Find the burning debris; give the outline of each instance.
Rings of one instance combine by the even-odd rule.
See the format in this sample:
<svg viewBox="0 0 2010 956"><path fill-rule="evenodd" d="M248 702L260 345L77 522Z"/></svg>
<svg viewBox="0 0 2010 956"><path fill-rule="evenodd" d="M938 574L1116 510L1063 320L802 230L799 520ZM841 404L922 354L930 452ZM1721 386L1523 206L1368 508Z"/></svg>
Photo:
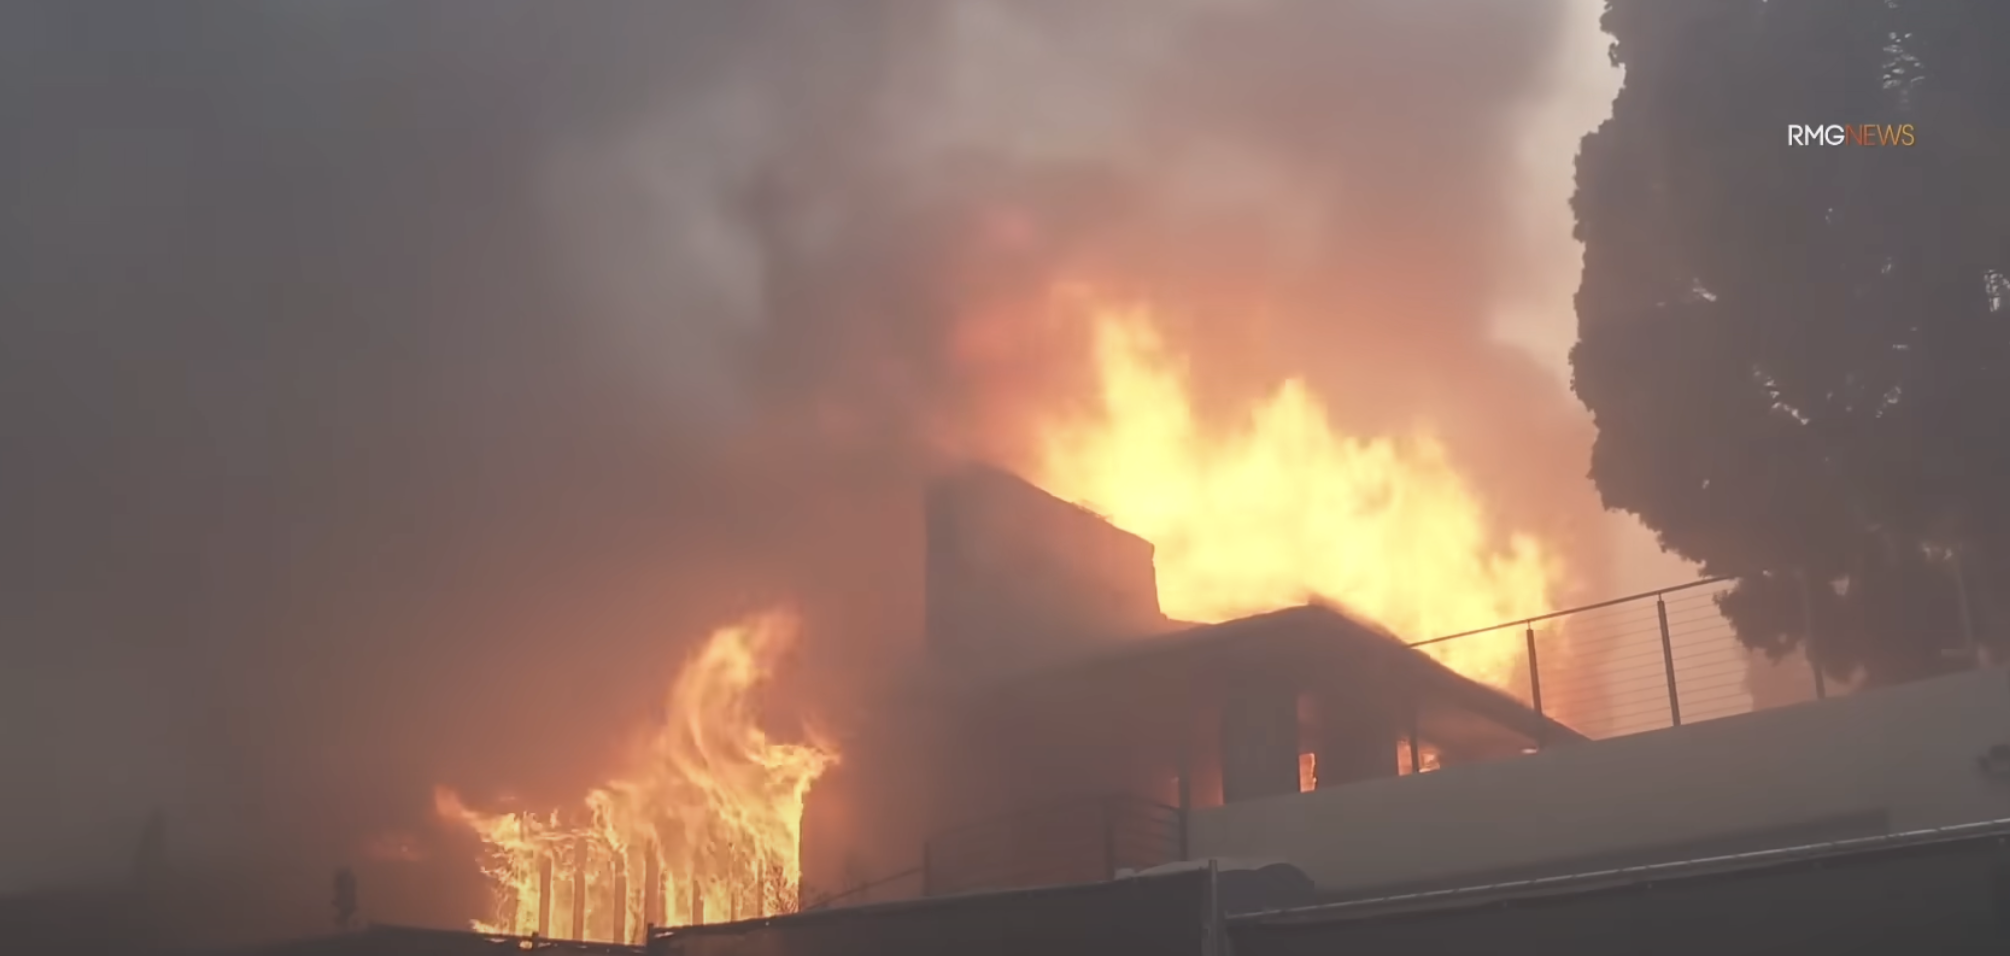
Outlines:
<svg viewBox="0 0 2010 956"><path fill-rule="evenodd" d="M473 830L483 841L496 912L473 926L487 932L620 942L640 941L647 926L729 920L794 911L801 875L800 838L804 801L810 786L838 757L827 747L773 741L758 725L752 696L796 637L797 621L789 613L769 612L719 629L683 667L671 688L662 722L640 745L627 772L588 794L580 806L566 811L492 813L473 809L444 787L437 794L438 813Z"/></svg>

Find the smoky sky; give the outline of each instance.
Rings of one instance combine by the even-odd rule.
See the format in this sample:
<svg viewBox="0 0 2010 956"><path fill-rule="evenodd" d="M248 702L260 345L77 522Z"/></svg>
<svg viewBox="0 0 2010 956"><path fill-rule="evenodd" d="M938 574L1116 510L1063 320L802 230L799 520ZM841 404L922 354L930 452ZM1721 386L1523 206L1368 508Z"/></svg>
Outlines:
<svg viewBox="0 0 2010 956"><path fill-rule="evenodd" d="M839 717L911 642L918 622L917 485L939 462L967 454L1010 459L1036 406L1082 395L1081 330L1027 318L1055 279L1090 273L1189 304L1175 325L1204 393L1227 402L1287 373L1309 377L1347 427L1379 434L1430 422L1514 522L1591 549L1581 422L1536 365L1492 340L1489 311L1525 265L1511 219L1516 132L1561 30L1552 0L1222 0L540 3L497 0L171 5L133 2L10 3L0 15L0 384L0 760L0 887L115 873L150 807L169 808L171 845L190 858L298 863L317 914L322 873L378 831L422 828L433 784L559 801L605 769L624 729L645 718L691 639L726 616L775 600L799 601L811 616L790 700Z"/></svg>

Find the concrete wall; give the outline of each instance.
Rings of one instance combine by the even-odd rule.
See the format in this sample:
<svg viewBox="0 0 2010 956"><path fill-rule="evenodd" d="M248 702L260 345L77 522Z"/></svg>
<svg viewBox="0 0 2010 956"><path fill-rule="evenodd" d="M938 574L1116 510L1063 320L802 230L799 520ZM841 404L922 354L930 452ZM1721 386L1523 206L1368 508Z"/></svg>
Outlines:
<svg viewBox="0 0 2010 956"><path fill-rule="evenodd" d="M1303 868L1327 894L1350 895L1650 862L1858 835L1866 829L1900 831L2010 816L2010 783L1986 778L1976 758L1993 745L2010 743L2010 674L1987 669L1834 699L1551 750L1542 754L1217 807L1193 813L1189 838L1194 856L1285 859Z"/></svg>

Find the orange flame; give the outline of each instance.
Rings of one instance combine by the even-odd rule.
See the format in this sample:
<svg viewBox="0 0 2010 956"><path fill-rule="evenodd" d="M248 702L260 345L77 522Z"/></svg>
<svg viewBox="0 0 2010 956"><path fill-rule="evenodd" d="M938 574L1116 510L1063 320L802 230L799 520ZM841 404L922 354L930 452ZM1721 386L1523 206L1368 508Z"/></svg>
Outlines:
<svg viewBox="0 0 2010 956"><path fill-rule="evenodd" d="M1154 543L1162 608L1173 618L1209 623L1297 604L1315 596L1334 601L1411 641L1548 612L1563 569L1541 542L1525 534L1498 538L1481 501L1428 432L1401 439L1365 439L1336 434L1315 394L1300 380L1283 381L1230 433L1206 432L1195 416L1184 361L1164 346L1149 307L1089 300L1101 397L1100 414L1051 424L1032 472L1044 489L1106 515L1113 523ZM1497 638L1478 638L1428 646L1440 659L1472 679L1513 688L1522 645L1512 632Z"/></svg>
<svg viewBox="0 0 2010 956"><path fill-rule="evenodd" d="M664 721L642 742L627 773L590 792L573 814L488 813L472 809L444 787L435 795L438 814L470 828L485 845L484 869L495 895L495 913L472 924L479 932L614 941L639 941L647 924L676 925L762 916L794 910L800 881L800 829L806 793L837 756L827 747L776 742L758 727L750 698L794 639L798 622L790 615L773 611L717 630L679 672L670 690Z"/></svg>

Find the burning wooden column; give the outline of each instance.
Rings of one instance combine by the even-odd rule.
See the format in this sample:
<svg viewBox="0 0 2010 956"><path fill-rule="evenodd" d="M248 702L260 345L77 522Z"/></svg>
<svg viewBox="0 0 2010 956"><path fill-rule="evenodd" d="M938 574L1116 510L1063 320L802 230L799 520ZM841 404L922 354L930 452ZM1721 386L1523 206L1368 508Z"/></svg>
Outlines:
<svg viewBox="0 0 2010 956"><path fill-rule="evenodd" d="M645 847L643 910L645 928L662 925L665 921L662 878L658 843L652 839Z"/></svg>
<svg viewBox="0 0 2010 956"><path fill-rule="evenodd" d="M580 838L575 843L575 874L572 911L571 939L587 940L587 904L590 868L590 847L588 839Z"/></svg>
<svg viewBox="0 0 2010 956"><path fill-rule="evenodd" d="M612 925L610 941L617 943L627 943L627 871L628 854L618 850L611 854L612 874Z"/></svg>
<svg viewBox="0 0 2010 956"><path fill-rule="evenodd" d="M551 921L554 886L555 859L549 851L539 854L538 896L535 934L540 937L549 937L551 933Z"/></svg>

